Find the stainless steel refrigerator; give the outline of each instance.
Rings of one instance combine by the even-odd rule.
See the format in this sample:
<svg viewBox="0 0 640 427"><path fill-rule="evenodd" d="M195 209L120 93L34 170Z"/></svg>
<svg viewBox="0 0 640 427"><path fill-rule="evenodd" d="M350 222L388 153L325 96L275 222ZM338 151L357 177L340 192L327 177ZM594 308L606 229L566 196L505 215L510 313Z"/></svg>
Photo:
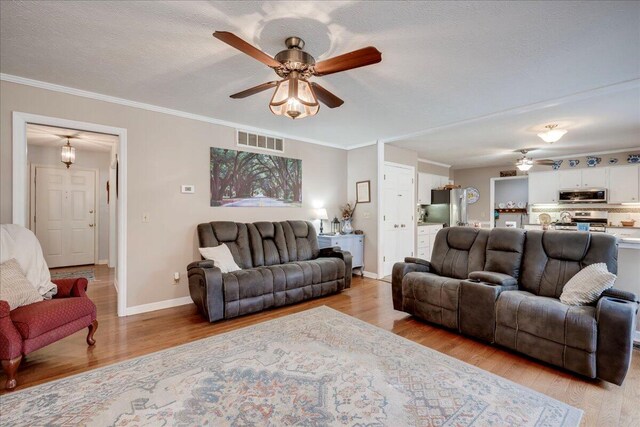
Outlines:
<svg viewBox="0 0 640 427"><path fill-rule="evenodd" d="M466 189L453 189L449 190L432 190L431 205L428 205L425 210L425 220L428 222L442 223L446 226L464 226L468 225L467 207L467 194Z"/></svg>

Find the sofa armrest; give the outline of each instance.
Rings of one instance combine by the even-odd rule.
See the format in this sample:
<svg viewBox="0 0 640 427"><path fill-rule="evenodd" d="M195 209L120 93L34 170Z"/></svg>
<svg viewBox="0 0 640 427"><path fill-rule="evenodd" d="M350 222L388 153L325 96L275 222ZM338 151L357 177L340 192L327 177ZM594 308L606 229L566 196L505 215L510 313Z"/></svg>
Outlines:
<svg viewBox="0 0 640 427"><path fill-rule="evenodd" d="M393 306L395 310L402 311L402 283L404 276L411 272L430 272L430 264L428 261L416 258L407 257L404 262L395 263L392 270L392 292Z"/></svg>
<svg viewBox="0 0 640 427"><path fill-rule="evenodd" d="M630 366L633 347L633 336L635 332L636 315L638 308L638 302L603 295L599 300L596 307L596 318L598 329L596 366L598 378L620 385L623 381Z"/></svg>
<svg viewBox="0 0 640 427"><path fill-rule="evenodd" d="M57 293L52 297L55 299L61 298L76 297L82 297L86 296L86 292L88 285L88 280L85 278L69 278L65 279L60 279L52 280L53 283L57 285Z"/></svg>
<svg viewBox="0 0 640 427"><path fill-rule="evenodd" d="M494 283L478 282L468 280L464 280L460 282L459 297L459 326L460 332L489 342L494 342L495 338L496 316L496 309L497 301L501 293L505 291L514 290L518 289L514 279L513 284L499 285Z"/></svg>
<svg viewBox="0 0 640 427"><path fill-rule="evenodd" d="M12 321L10 317L10 307L7 301L0 300L0 360L6 360L13 359L21 355L22 351L22 338Z"/></svg>
<svg viewBox="0 0 640 427"><path fill-rule="evenodd" d="M404 262L406 263L419 264L425 266L427 266L430 270L431 266L431 265L429 261L420 258L412 257L405 257Z"/></svg>
<svg viewBox="0 0 640 427"><path fill-rule="evenodd" d="M329 247L320 249L319 257L332 257L339 258L343 260L345 264L345 288L350 288L352 279L352 256L350 252L341 250L340 247Z"/></svg>
<svg viewBox="0 0 640 427"><path fill-rule="evenodd" d="M212 260L198 260L200 261L195 261L191 263L187 266L187 271L193 268L214 268L215 266L214 261Z"/></svg>
<svg viewBox="0 0 640 427"><path fill-rule="evenodd" d="M632 302L640 303L640 300L636 294L631 292L621 290L613 288L606 290L602 293L601 297L610 297L624 300Z"/></svg>
<svg viewBox="0 0 640 427"><path fill-rule="evenodd" d="M486 284L492 285L505 286L512 286L517 284L516 279L511 276L506 274L488 271L474 271L469 274L469 280L476 282L482 282Z"/></svg>
<svg viewBox="0 0 640 427"><path fill-rule="evenodd" d="M222 275L221 270L213 265L213 261L208 260L192 262L188 267L188 276L190 296L204 317L213 322L224 318L224 295Z"/></svg>

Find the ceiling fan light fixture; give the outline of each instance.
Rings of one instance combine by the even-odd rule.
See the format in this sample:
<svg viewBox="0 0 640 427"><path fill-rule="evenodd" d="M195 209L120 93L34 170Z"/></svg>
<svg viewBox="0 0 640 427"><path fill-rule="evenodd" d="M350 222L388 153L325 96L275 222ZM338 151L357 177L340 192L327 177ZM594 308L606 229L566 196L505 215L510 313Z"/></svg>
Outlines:
<svg viewBox="0 0 640 427"><path fill-rule="evenodd" d="M292 72L289 77L279 82L269 105L269 107L273 114L290 117L292 119L299 119L317 114L319 110L319 104L315 94L309 82L302 78L298 77L298 73Z"/></svg>
<svg viewBox="0 0 640 427"><path fill-rule="evenodd" d="M551 144L561 139L568 131L564 129L558 129L556 124L546 125L545 127L547 131L536 134L544 141Z"/></svg>
<svg viewBox="0 0 640 427"><path fill-rule="evenodd" d="M531 169L534 164L533 160L529 158L525 157L523 157L516 162L516 167L521 171L525 172Z"/></svg>
<svg viewBox="0 0 640 427"><path fill-rule="evenodd" d="M75 148L71 146L69 141L69 137L67 137L67 143L61 147L61 162L65 164L68 170L75 161Z"/></svg>

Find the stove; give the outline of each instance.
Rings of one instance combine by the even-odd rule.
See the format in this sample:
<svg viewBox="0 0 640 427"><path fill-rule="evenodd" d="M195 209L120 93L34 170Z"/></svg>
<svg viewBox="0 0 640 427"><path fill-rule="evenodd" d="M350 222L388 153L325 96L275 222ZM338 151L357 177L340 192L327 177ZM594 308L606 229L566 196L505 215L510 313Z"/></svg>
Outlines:
<svg viewBox="0 0 640 427"><path fill-rule="evenodd" d="M594 232L606 232L606 226L608 222L608 211L575 211L570 213L570 222L558 222L553 225L556 230L574 231L578 231L578 224L589 224L589 231Z"/></svg>

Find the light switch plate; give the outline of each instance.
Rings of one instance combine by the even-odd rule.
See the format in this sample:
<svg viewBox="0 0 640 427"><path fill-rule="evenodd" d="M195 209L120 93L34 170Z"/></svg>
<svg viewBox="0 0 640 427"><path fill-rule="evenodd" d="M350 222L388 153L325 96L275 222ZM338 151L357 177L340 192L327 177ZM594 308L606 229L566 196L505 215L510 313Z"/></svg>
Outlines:
<svg viewBox="0 0 640 427"><path fill-rule="evenodd" d="M193 185L182 185L181 188L181 193L190 194L196 193L195 192L195 186Z"/></svg>

